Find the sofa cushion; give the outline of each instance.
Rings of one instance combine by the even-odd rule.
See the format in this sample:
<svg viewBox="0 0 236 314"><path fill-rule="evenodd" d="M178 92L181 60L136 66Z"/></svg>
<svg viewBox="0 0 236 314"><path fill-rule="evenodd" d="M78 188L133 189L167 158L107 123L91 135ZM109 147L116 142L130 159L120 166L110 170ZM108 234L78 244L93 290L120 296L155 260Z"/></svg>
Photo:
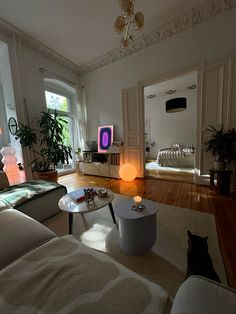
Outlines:
<svg viewBox="0 0 236 314"><path fill-rule="evenodd" d="M10 186L2 191L0 191L0 198L5 200L6 201L13 207L15 207L26 202L38 197L43 194L49 193L53 190L63 187L65 190L65 194L66 192L66 188L57 183L49 181L39 180L33 180Z"/></svg>
<svg viewBox="0 0 236 314"><path fill-rule="evenodd" d="M60 211L58 206L58 202L62 196L67 193L66 187L58 183L41 180L33 181L34 180L11 186L1 191L0 192L0 200L1 200L10 206L10 208L14 208L41 222L46 219Z"/></svg>
<svg viewBox="0 0 236 314"><path fill-rule="evenodd" d="M164 289L126 268L107 255L96 251L85 246L72 236L59 237L51 240L23 256L0 272L0 313L45 313L69 313L132 314L162 314L166 313L166 307L168 300L168 294Z"/></svg>
<svg viewBox="0 0 236 314"><path fill-rule="evenodd" d="M9 203L5 201L0 198L0 211L7 209L11 209L12 208Z"/></svg>
<svg viewBox="0 0 236 314"><path fill-rule="evenodd" d="M52 231L44 226L33 219L18 211L13 209L7 209L0 212L0 269L4 268L4 267L13 262L21 256L43 243L48 241L56 236Z"/></svg>
<svg viewBox="0 0 236 314"><path fill-rule="evenodd" d="M178 290L172 306L171 314L222 314L224 313L231 314L235 313L236 307L236 291L220 284L216 282L199 276L191 276L182 284Z"/></svg>

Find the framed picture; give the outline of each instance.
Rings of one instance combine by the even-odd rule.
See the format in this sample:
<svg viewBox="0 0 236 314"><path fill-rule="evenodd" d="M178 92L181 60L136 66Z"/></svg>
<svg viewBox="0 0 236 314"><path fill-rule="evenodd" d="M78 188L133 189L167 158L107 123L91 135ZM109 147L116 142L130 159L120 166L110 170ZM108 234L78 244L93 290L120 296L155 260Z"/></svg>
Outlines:
<svg viewBox="0 0 236 314"><path fill-rule="evenodd" d="M98 152L102 153L106 153L110 146L112 145L114 132L114 126L112 125L108 125L106 126L99 126L98 129Z"/></svg>

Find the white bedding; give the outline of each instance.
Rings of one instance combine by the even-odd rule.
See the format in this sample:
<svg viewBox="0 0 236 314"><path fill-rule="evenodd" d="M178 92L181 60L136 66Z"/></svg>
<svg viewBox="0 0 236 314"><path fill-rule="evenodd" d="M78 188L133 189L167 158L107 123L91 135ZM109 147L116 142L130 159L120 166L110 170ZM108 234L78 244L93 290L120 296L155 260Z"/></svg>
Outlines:
<svg viewBox="0 0 236 314"><path fill-rule="evenodd" d="M194 157L195 155L193 146L182 146L178 144L180 146L172 146L164 148L161 149L157 156L157 161L156 159L157 164L163 167L177 167L194 168Z"/></svg>

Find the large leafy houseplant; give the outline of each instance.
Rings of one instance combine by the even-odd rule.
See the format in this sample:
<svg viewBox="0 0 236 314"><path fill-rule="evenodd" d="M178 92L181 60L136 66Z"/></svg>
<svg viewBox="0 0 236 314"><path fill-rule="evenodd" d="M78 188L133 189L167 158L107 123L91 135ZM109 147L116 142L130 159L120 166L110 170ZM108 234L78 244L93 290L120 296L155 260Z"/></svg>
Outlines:
<svg viewBox="0 0 236 314"><path fill-rule="evenodd" d="M209 126L206 130L208 133L208 135L205 140L203 145L206 152L211 152L215 157L215 161L223 163L227 162L229 164L231 161L236 159L236 133L234 128L227 131L224 130L224 126L223 125L219 128L213 126Z"/></svg>
<svg viewBox="0 0 236 314"><path fill-rule="evenodd" d="M69 163L69 159L72 158L71 150L72 150L70 146L64 145L64 140L63 129L68 122L60 116L55 109L53 113L49 110L41 113L41 117L36 121L37 127L34 128L28 125L20 124L16 134L15 138L20 140L20 142L23 148L28 147L33 154L33 159L31 165L32 171L41 172L49 172L55 170L56 166L60 163L64 164Z"/></svg>

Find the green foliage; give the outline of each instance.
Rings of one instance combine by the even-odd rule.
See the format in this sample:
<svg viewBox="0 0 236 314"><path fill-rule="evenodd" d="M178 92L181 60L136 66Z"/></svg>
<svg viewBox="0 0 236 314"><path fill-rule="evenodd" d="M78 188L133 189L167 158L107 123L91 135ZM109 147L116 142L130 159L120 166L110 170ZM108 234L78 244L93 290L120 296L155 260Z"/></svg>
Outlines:
<svg viewBox="0 0 236 314"><path fill-rule="evenodd" d="M28 147L32 151L34 155L34 159L32 163L32 171L39 171L43 172L47 171L54 170L58 163L63 163L61 164L69 163L69 158L72 158L70 146L65 145L63 135L65 126L68 122L58 115L57 111L55 109L53 115L49 109L47 112L42 112L40 117L38 121L39 125L39 130L21 124L19 129L17 131L15 139L20 139L21 147Z"/></svg>
<svg viewBox="0 0 236 314"><path fill-rule="evenodd" d="M227 131L224 131L224 127L223 125L219 128L217 128L213 126L209 126L206 130L209 134L206 138L203 145L206 152L211 152L216 158L216 160L221 161L226 161L231 162L232 160L236 160L236 134L235 129L231 129Z"/></svg>
<svg viewBox="0 0 236 314"><path fill-rule="evenodd" d="M37 140L37 136L33 129L29 126L21 124L16 133L15 139L20 139L20 142L23 147L28 147L31 149L33 146L33 144L36 144Z"/></svg>

